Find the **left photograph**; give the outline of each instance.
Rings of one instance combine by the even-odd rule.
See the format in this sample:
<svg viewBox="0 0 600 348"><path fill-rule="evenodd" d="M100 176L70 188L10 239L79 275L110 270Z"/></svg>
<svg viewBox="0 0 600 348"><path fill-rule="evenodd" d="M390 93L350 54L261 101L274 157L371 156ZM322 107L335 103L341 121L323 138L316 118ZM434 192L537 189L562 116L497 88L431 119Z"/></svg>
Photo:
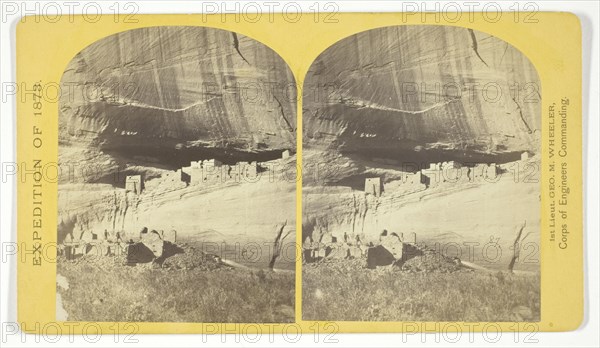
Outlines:
<svg viewBox="0 0 600 348"><path fill-rule="evenodd" d="M103 38L82 49L65 68L61 82L62 92L59 105L58 156L59 166L57 240L58 245L56 319L62 321L176 322L266 323L294 321L296 246L295 242L296 156L296 87L293 74L280 56L264 44L238 33L213 28L172 26L135 29Z"/></svg>

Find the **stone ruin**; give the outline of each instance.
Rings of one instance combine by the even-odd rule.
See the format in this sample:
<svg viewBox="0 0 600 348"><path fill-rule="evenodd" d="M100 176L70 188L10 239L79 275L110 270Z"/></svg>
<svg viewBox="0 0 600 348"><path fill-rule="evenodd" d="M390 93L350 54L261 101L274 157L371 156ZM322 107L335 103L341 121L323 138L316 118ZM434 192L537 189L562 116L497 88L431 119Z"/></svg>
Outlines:
<svg viewBox="0 0 600 348"><path fill-rule="evenodd" d="M181 189L187 187L187 183L182 180L182 173L181 169L174 171L170 171L163 174L158 178L144 182L144 190L148 192L158 193Z"/></svg>
<svg viewBox="0 0 600 348"><path fill-rule="evenodd" d="M478 164L471 168L470 167L467 176L470 182L474 181L489 180L494 181L500 172L500 167L494 163L489 164Z"/></svg>
<svg viewBox="0 0 600 348"><path fill-rule="evenodd" d="M202 184L210 184L229 181L236 182L240 182L245 178L252 180L256 178L259 172L259 165L256 161L250 162L239 162L234 165L228 165L214 159L199 161L192 161L189 167L183 167L180 171L180 180L192 186Z"/></svg>
<svg viewBox="0 0 600 348"><path fill-rule="evenodd" d="M427 187L437 186L438 184L450 181L451 182L456 182L453 180L461 178L463 173L461 165L457 162L453 161L444 161L446 162L431 163L427 169L421 171L423 177L423 181Z"/></svg>
<svg viewBox="0 0 600 348"><path fill-rule="evenodd" d="M125 245L126 245L122 239L123 232L110 233L106 230L101 235L88 230L84 230L76 237L76 232L72 232L66 235L65 238L59 246L59 254L61 253L65 255L67 259L73 259L85 255L103 256L112 255L119 255L123 253Z"/></svg>
<svg viewBox="0 0 600 348"><path fill-rule="evenodd" d="M486 164L484 163L477 164L473 167L463 166L459 163L455 161L446 161L448 162L431 163L427 169L420 171L423 177L423 181L427 187L434 187L442 183L471 182L478 180L494 180L500 172L500 167L495 163Z"/></svg>
<svg viewBox="0 0 600 348"><path fill-rule="evenodd" d="M314 242L309 236L303 244L303 258L305 262L313 262L324 258L336 259L359 258L366 255L367 248L361 241L361 239L358 235L352 238L345 234L343 239L339 239L328 232L327 234L323 235L318 242Z"/></svg>
<svg viewBox="0 0 600 348"><path fill-rule="evenodd" d="M127 192L132 192L136 194L140 194L142 191L143 184L143 180L141 175L131 175L126 177L125 184L125 188Z"/></svg>
<svg viewBox="0 0 600 348"><path fill-rule="evenodd" d="M339 238L329 233L323 234L318 242L313 241L311 237L307 237L303 244L303 262L310 263L325 259L335 259L339 260L356 259L366 259L366 264L367 268L375 268L378 266L387 266L401 262L405 260L411 256L416 244L416 233L412 232L405 237L402 233L389 233L385 230L380 236L378 243L373 241L366 243L363 236L358 235L352 236L344 234L343 238Z"/></svg>
<svg viewBox="0 0 600 348"><path fill-rule="evenodd" d="M282 152L281 159L286 159L290 157L291 155L290 151L289 150L285 150Z"/></svg>
<svg viewBox="0 0 600 348"><path fill-rule="evenodd" d="M73 232L68 234L59 246L59 253L65 256L67 260L72 260L76 258L88 255L101 258L108 257L126 255L128 264L145 263L164 258L172 254L174 249L176 249L177 234L176 230L171 230L166 232L153 230L149 231L145 228L140 232L136 242L131 238L125 238L125 232L109 232L106 230L101 234L94 233L91 231L84 231L77 237L73 236Z"/></svg>
<svg viewBox="0 0 600 348"><path fill-rule="evenodd" d="M420 171L419 171L415 173L406 173L403 178L403 184L414 186L416 187L422 185L420 184L425 184L425 178L422 172Z"/></svg>
<svg viewBox="0 0 600 348"><path fill-rule="evenodd" d="M371 194L375 196L376 197L380 197L382 192L383 187L381 181L382 180L378 177L374 178L366 178L365 181L365 191L367 194Z"/></svg>
<svg viewBox="0 0 600 348"><path fill-rule="evenodd" d="M406 194L423 190L431 187L435 187L443 183L471 182L484 180L490 182L494 182L501 172L500 166L495 163L485 164L477 164L473 167L463 166L459 163L455 161L445 161L447 162L430 163L428 168L412 172L404 172L400 180L391 181L385 185L380 177L365 178L364 192L380 198L385 188L389 186L391 191L398 192Z"/></svg>

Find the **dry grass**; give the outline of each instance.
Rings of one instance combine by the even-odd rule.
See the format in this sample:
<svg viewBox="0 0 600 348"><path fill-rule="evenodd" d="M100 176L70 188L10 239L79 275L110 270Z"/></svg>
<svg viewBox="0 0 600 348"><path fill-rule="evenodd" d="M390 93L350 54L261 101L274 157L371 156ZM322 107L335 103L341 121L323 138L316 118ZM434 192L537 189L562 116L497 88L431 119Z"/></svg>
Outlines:
<svg viewBox="0 0 600 348"><path fill-rule="evenodd" d="M303 320L367 321L540 321L540 285L538 276L528 275L514 275L505 273L469 272L439 273L408 273L386 270L353 270L349 272L337 272L326 266L303 268Z"/></svg>
<svg viewBox="0 0 600 348"><path fill-rule="evenodd" d="M114 268L109 271L91 264L75 264L67 262L58 263L58 272L69 280L69 290L60 290L64 307L69 315L68 320L139 322L149 321L160 322L294 322L294 275L268 272L224 268L211 271L197 270L175 270L153 269L143 266Z"/></svg>

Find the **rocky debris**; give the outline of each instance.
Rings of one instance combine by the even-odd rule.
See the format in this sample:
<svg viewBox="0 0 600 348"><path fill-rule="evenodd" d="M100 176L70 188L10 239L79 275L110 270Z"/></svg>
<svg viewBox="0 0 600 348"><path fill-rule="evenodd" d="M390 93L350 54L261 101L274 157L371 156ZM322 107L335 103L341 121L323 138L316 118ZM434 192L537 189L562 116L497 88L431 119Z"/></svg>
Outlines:
<svg viewBox="0 0 600 348"><path fill-rule="evenodd" d="M452 258L444 256L423 244L416 245L412 244L403 244L403 250L402 257L397 259L392 252L382 245L379 245L369 248L366 254L356 258L348 258L344 259L327 257L304 265L303 267L310 268L317 268L325 266L333 272L338 272L343 273L362 269L379 270L386 269L396 272L404 272L415 273L419 272L430 273L447 273L460 271L471 272L473 270L462 267L460 260L457 258Z"/></svg>
<svg viewBox="0 0 600 348"><path fill-rule="evenodd" d="M155 257L153 252L140 242L128 245L127 252L115 255L86 254L73 260L66 259L66 256L59 256L59 262L68 267L79 267L85 265L92 265L108 272L119 269L125 271L129 270L160 269L174 271L184 271L191 270L210 271L223 268L226 269L232 268L224 264L219 257L204 252L190 244L184 243L178 245L165 240L163 244L163 249L160 257Z"/></svg>
<svg viewBox="0 0 600 348"><path fill-rule="evenodd" d="M187 244L181 245L182 252L167 258L163 261L161 265L163 269L174 270L193 270L210 271L222 268L232 268L224 264L219 257L204 252L198 248Z"/></svg>
<svg viewBox="0 0 600 348"><path fill-rule="evenodd" d="M74 259L69 259L63 256L59 256L58 259L59 263L62 263L69 266L67 267L76 267L86 265L92 265L108 272L117 268L121 268L128 264L127 259L127 254L123 253L125 254L121 254L110 256L104 256L93 254L85 254L78 257Z"/></svg>
<svg viewBox="0 0 600 348"><path fill-rule="evenodd" d="M427 247L428 246L422 244L413 247L411 250L407 251L405 260L399 265L399 270L407 272L426 272L424 273L435 272L448 273L461 270L470 271L462 267L460 259L447 257L441 254L435 250Z"/></svg>

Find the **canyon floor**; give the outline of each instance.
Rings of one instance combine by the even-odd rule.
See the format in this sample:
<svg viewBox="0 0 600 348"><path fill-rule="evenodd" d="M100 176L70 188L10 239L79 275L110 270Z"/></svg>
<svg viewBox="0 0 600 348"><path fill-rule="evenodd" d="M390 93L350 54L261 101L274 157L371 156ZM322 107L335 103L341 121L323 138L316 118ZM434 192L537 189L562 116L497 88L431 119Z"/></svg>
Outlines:
<svg viewBox="0 0 600 348"><path fill-rule="evenodd" d="M293 272L276 272L253 269L236 268L217 261L200 252L199 245L194 252L194 244L185 244L185 253L166 260L162 267L150 264L124 265L124 257L84 257L74 261L59 259L57 271L64 283L57 287L59 320L82 321L155 322L217 322L250 323L294 322L294 288L295 278Z"/></svg>
<svg viewBox="0 0 600 348"><path fill-rule="evenodd" d="M540 321L540 276L524 274L510 274L506 272L485 272L474 270L464 270L446 273L438 272L407 272L392 268L370 270L363 267L361 262L354 270L347 270L342 261L332 263L303 265L303 296L302 294L303 320L360 321L462 321L471 322Z"/></svg>

